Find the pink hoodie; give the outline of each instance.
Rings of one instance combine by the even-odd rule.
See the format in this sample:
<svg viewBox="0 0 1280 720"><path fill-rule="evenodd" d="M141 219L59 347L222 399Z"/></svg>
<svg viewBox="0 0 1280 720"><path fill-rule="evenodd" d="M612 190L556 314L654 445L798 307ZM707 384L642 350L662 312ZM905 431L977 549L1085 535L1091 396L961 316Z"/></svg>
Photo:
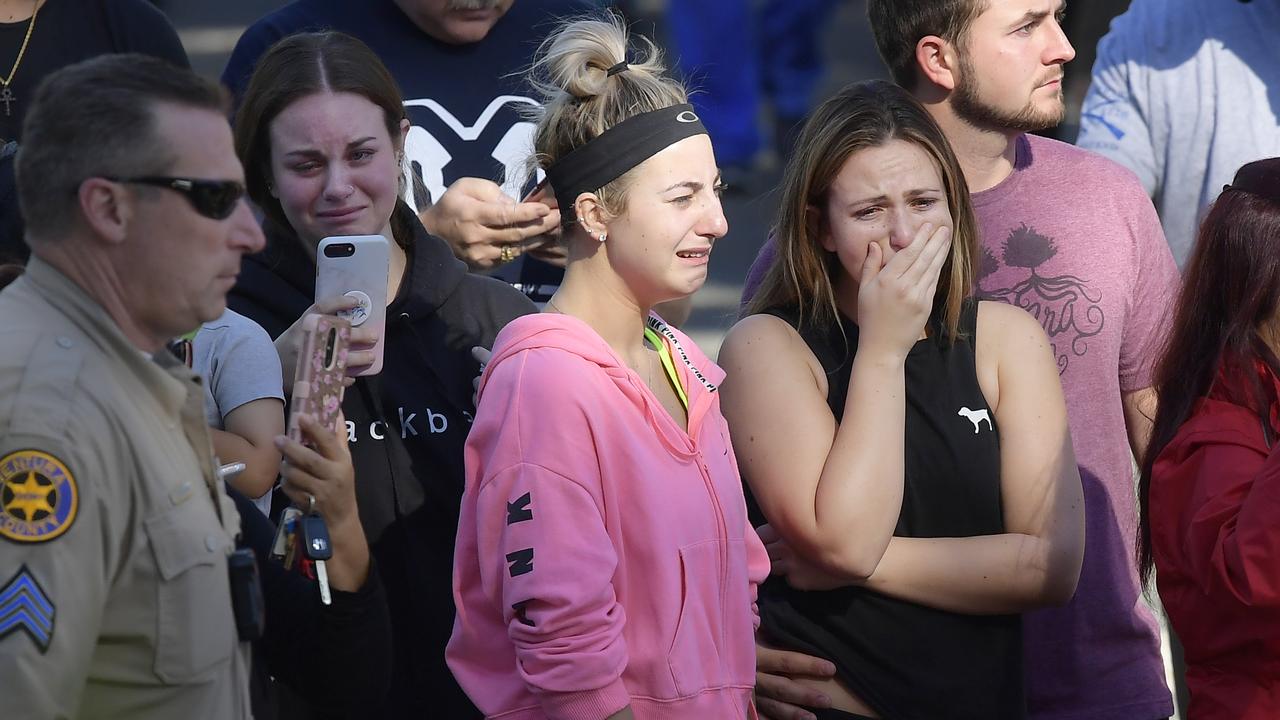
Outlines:
<svg viewBox="0 0 1280 720"><path fill-rule="evenodd" d="M770 567L766 551L747 520L741 483L715 386L725 375L685 336L655 319L650 323L664 335L689 397L689 432L675 423L646 385L586 323L558 313L516 318L498 335L481 387L477 415L466 446L467 479L460 516L453 577L457 617L445 657L459 683L487 717L514 720L552 718L600 720L630 704L636 719L737 719L753 717L755 591Z"/></svg>

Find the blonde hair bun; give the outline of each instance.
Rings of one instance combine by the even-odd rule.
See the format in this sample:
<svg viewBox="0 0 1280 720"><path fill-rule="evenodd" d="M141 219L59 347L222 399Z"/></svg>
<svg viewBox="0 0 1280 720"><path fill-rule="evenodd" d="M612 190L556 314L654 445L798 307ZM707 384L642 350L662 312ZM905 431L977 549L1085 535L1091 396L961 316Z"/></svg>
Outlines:
<svg viewBox="0 0 1280 720"><path fill-rule="evenodd" d="M688 93L681 83L667 75L660 50L649 40L641 36L632 37L620 16L611 12L604 15L566 20L556 27L539 47L529 74L529 82L541 96L542 106L537 112L538 126L535 137L536 163L545 169L572 150L598 136L611 127L635 115L688 102ZM626 62L626 68L611 75L609 69Z"/></svg>

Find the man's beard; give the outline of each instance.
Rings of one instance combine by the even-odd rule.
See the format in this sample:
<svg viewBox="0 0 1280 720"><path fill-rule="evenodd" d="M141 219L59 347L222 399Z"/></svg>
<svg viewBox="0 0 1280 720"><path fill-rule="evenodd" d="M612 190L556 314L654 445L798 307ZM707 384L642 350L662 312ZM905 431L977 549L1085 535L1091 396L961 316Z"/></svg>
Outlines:
<svg viewBox="0 0 1280 720"><path fill-rule="evenodd" d="M1065 106L1062 96L1062 85L1058 85L1058 101L1056 109L1047 111L1038 110L1030 100L1022 109L1015 112L1005 111L981 99L976 80L977 76L967 56L961 58L961 77L950 99L951 106L959 118L978 128L1018 132L1035 132L1055 127L1061 123L1065 115Z"/></svg>
<svg viewBox="0 0 1280 720"><path fill-rule="evenodd" d="M501 6L504 0L449 0L448 7L449 10L484 10L495 9Z"/></svg>

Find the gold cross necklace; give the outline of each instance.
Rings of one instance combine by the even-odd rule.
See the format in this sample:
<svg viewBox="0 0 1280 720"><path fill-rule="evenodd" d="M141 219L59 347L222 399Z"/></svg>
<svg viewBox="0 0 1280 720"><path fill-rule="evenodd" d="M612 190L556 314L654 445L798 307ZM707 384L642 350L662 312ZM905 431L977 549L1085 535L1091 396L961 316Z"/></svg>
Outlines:
<svg viewBox="0 0 1280 720"><path fill-rule="evenodd" d="M17 99L10 87L12 81L18 69L23 58L33 31L40 5L39 0L36 0L26 34L14 62L7 77L0 79L0 84L3 88L0 92L0 101L4 106L4 112L6 117L12 116L11 106Z"/></svg>

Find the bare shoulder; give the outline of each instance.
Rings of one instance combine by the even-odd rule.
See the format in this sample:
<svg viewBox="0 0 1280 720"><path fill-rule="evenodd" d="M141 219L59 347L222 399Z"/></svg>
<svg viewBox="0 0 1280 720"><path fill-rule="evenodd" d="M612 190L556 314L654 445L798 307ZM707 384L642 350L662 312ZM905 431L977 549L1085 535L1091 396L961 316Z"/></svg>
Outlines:
<svg viewBox="0 0 1280 720"><path fill-rule="evenodd" d="M731 381L735 376L766 377L777 371L799 366L804 367L825 383L825 375L818 360L795 329L781 318L767 314L755 314L742 319L735 324L727 334L719 352L718 363L726 371Z"/></svg>
<svg viewBox="0 0 1280 720"><path fill-rule="evenodd" d="M979 383L991 407L998 410L1002 394L1002 380L1010 381L1030 373L1047 377L1057 371L1048 339L1038 320L1023 309L999 301L981 301L978 306L975 356Z"/></svg>
<svg viewBox="0 0 1280 720"><path fill-rule="evenodd" d="M798 333L790 325L780 318L769 314L754 314L741 319L729 330L722 344L719 356L720 363L743 354L751 355L765 349L778 350L790 344L792 338L799 339Z"/></svg>
<svg viewBox="0 0 1280 720"><path fill-rule="evenodd" d="M994 350L999 354L1029 350L1040 344L1048 343L1043 328L1035 317L1023 309L998 301L980 301L978 306L977 321L977 350L980 354L983 349Z"/></svg>

